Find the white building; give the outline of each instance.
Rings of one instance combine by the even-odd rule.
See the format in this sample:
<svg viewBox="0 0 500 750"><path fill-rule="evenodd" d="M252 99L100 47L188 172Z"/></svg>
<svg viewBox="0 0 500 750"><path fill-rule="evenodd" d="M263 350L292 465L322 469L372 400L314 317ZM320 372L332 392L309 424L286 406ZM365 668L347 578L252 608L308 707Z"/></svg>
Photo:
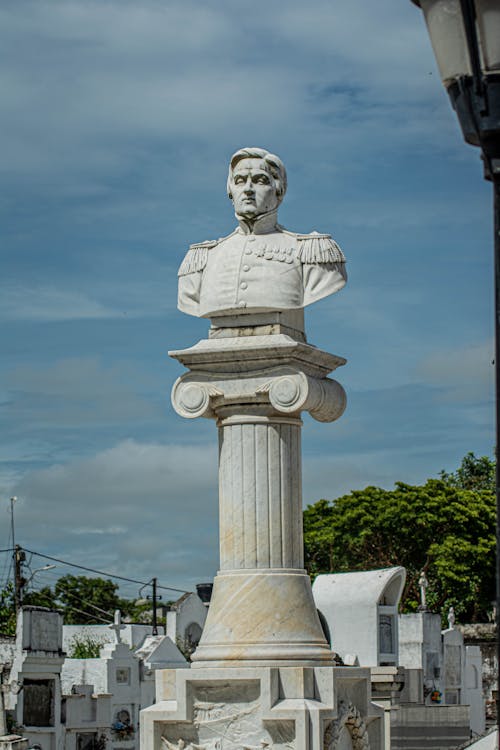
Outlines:
<svg viewBox="0 0 500 750"><path fill-rule="evenodd" d="M8 683L18 687L6 693L6 708L12 712L17 726L32 746L37 745L43 750L107 750L139 750L139 711L154 702L155 669L184 668L189 665L173 642L165 635L147 635L137 650L120 638L123 631L133 643L142 628L149 626L122 626L118 617L113 626L103 626L113 640L102 646L99 658L85 659L68 659L62 649L63 637L62 616L57 612L37 607L23 607L18 619L18 627L15 644L5 644L2 650L2 660L9 654L11 665ZM78 629L79 639L94 638L93 626L89 626L90 632L80 625ZM99 632L104 636L103 628Z"/></svg>

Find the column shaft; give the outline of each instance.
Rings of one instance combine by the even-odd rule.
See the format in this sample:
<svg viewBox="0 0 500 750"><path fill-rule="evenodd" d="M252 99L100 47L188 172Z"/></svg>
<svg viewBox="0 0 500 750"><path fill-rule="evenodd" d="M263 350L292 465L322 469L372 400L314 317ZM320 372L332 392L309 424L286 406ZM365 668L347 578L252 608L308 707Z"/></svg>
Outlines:
<svg viewBox="0 0 500 750"><path fill-rule="evenodd" d="M221 570L303 568L302 500L301 485L301 423L299 419L283 418L256 418L251 422L248 416L240 421L235 417L223 421L219 429L220 558Z"/></svg>

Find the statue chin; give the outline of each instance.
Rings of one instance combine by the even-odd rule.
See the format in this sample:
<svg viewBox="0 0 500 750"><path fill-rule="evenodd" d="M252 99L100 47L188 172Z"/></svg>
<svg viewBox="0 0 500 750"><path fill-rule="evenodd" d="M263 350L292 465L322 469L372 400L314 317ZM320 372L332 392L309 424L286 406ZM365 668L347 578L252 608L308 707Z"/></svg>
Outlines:
<svg viewBox="0 0 500 750"><path fill-rule="evenodd" d="M258 210L255 209L247 209L249 210L240 211L236 212L238 217L240 217L246 220L251 220L256 219L262 214L256 211Z"/></svg>

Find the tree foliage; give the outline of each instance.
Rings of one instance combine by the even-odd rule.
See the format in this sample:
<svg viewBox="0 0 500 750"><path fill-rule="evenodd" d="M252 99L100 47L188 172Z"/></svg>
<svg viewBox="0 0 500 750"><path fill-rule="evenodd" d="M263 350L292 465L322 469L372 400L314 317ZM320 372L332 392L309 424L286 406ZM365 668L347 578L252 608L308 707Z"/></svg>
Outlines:
<svg viewBox="0 0 500 750"><path fill-rule="evenodd" d="M332 501L322 500L304 510L304 525L306 566L313 577L321 573L376 569L400 565L407 569L407 582L402 599L402 611L415 611L419 604L418 577L424 569L428 580L427 605L444 616L452 604L461 621L484 621L491 610L495 592L495 496L491 488L493 462L485 456L478 459L468 453L457 471L452 474L441 473L440 479L430 479L422 486L412 486L398 481L392 491L370 486Z"/></svg>
<svg viewBox="0 0 500 750"><path fill-rule="evenodd" d="M488 456L476 457L473 452L469 452L462 460L461 465L455 472L449 473L443 470L440 473L440 478L451 486L463 489L475 491L487 490L494 493L496 485L496 464Z"/></svg>
<svg viewBox="0 0 500 750"><path fill-rule="evenodd" d="M10 580L4 588L0 590L0 634L12 636L15 635L16 629L15 601L14 596L14 588L12 583Z"/></svg>
<svg viewBox="0 0 500 750"><path fill-rule="evenodd" d="M98 623L110 617L116 609L121 609L124 602L117 594L119 586L108 579L96 578L81 576L65 575L56 582L54 592L56 598L64 615L64 624L89 624Z"/></svg>
<svg viewBox="0 0 500 750"><path fill-rule="evenodd" d="M130 621L148 624L152 622L151 602L144 600L137 601L121 598L118 594L119 586L108 579L94 577L66 575L58 579L53 589L47 586L37 591L26 591L23 595L23 605L40 606L61 611L65 624L101 624L112 621L115 610L119 609L124 617ZM16 627L15 606L13 585L10 581L0 592L0 633L14 636Z"/></svg>

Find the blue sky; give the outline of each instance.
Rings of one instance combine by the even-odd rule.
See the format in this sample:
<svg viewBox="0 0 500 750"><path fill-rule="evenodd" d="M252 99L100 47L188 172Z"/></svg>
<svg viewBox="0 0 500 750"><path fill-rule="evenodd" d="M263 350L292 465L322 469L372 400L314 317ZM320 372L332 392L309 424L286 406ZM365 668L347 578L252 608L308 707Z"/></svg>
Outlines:
<svg viewBox="0 0 500 750"><path fill-rule="evenodd" d="M305 417L303 435L305 504L373 484L389 488L398 480L416 483L456 467L466 451L491 455L493 448L492 188L483 180L478 150L465 145L439 79L421 13L407 0L324 0L244 3L225 0L202 3L186 0L24 0L0 5L0 115L2 124L0 320L3 334L0 373L1 430L0 497L0 548L9 546L8 497L16 494L16 539L29 549L141 580L157 575L163 584L190 589L217 570L216 430L212 422L181 420L170 407L169 391L181 368L166 352L191 345L206 334L207 323L176 311L176 271L189 243L228 234L236 223L224 190L228 158L239 146L258 145L279 154L288 168L289 186L279 221L291 230L331 232L348 258L349 283L342 292L309 308L306 316L309 342L349 359L337 376L348 392L348 409L339 422L325 426ZM62 567L37 576L37 585L48 583L69 570Z"/></svg>

